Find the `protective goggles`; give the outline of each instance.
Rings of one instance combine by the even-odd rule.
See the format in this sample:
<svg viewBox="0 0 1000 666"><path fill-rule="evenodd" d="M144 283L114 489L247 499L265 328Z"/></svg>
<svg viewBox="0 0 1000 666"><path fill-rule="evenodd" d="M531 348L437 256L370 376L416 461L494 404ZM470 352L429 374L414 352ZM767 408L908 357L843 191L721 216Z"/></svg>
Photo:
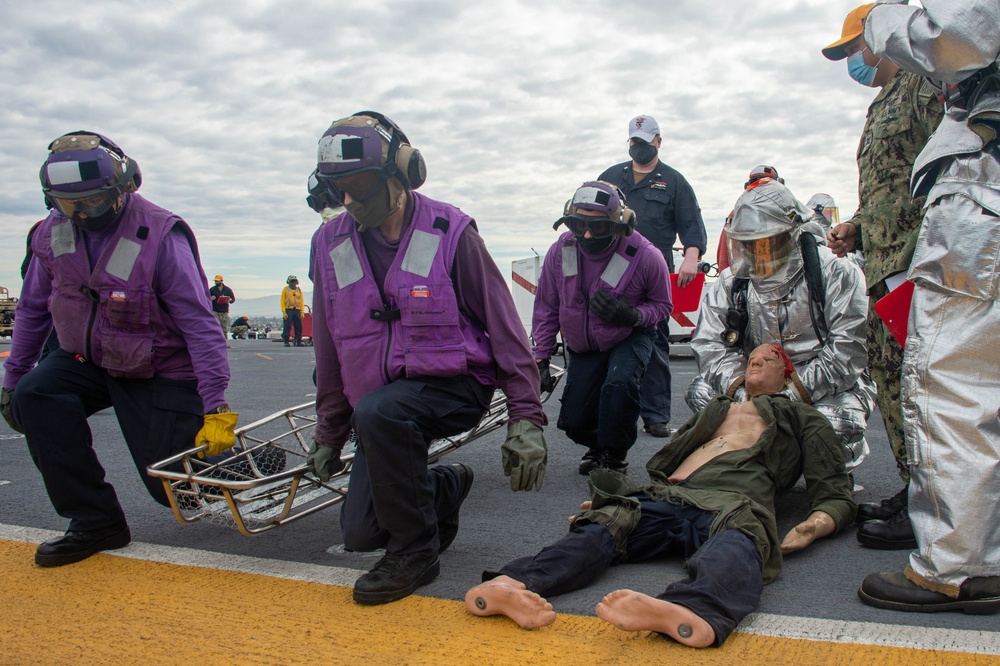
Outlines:
<svg viewBox="0 0 1000 666"><path fill-rule="evenodd" d="M374 195L384 186L389 178L383 169L371 169L340 176L332 176L324 174L319 174L319 179L326 187L327 194L339 205L343 204L345 194L349 195L352 200L361 202Z"/></svg>
<svg viewBox="0 0 1000 666"><path fill-rule="evenodd" d="M63 193L50 192L50 200L54 207L63 215L68 218L72 218L75 214L80 213L89 218L99 217L111 209L121 195L121 190L116 189L77 199L64 198Z"/></svg>
<svg viewBox="0 0 1000 666"><path fill-rule="evenodd" d="M570 230L573 234L579 237L583 237L586 231L590 231L592 237L597 239L609 237L612 233L613 223L609 218L602 216L586 216L576 214L566 216L561 220Z"/></svg>
<svg viewBox="0 0 1000 666"><path fill-rule="evenodd" d="M777 274L788 262L790 256L795 249L792 233L788 231L769 236L748 240L738 240L727 234L727 242L729 253L730 266L735 277L745 278L766 278Z"/></svg>

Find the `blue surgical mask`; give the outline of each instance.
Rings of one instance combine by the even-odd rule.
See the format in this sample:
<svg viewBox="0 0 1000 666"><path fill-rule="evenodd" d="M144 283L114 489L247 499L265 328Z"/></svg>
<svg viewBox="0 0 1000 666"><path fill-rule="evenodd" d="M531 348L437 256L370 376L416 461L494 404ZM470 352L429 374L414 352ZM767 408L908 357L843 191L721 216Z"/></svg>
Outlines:
<svg viewBox="0 0 1000 666"><path fill-rule="evenodd" d="M849 56L847 60L849 74L852 79L865 86L872 87L877 73L877 66L868 65L864 60L862 50Z"/></svg>

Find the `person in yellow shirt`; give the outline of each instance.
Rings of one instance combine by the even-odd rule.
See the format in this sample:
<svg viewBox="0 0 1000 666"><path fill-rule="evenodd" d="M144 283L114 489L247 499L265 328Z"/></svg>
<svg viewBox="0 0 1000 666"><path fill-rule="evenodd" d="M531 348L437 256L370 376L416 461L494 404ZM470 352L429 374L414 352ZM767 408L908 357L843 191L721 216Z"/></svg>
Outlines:
<svg viewBox="0 0 1000 666"><path fill-rule="evenodd" d="M287 285L281 293L280 306L282 311L283 321L282 337L285 348L290 346L290 334L294 331L294 343L296 347L304 346L302 342L302 313L304 306L303 294L298 285L298 278L294 275L289 275L286 281Z"/></svg>

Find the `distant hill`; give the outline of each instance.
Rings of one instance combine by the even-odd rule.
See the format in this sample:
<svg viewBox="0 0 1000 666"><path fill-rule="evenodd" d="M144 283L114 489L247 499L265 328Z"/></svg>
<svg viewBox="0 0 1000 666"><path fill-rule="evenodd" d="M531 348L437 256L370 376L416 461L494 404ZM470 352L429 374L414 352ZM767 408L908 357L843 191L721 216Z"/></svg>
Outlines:
<svg viewBox="0 0 1000 666"><path fill-rule="evenodd" d="M240 298L237 293L237 301L230 306L230 313L234 318L247 313L251 318L258 317L281 317L280 307L280 294L254 298ZM307 306L311 306L312 300L312 292L303 292L304 301Z"/></svg>

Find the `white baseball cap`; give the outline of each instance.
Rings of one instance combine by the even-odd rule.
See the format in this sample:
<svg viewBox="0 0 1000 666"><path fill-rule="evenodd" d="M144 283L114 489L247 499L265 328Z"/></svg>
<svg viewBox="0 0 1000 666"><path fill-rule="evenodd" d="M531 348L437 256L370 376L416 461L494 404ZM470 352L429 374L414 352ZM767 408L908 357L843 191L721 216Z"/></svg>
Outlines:
<svg viewBox="0 0 1000 666"><path fill-rule="evenodd" d="M633 118L629 123L629 139L636 138L640 139L648 143L652 141L656 136L660 134L660 129L656 120L650 116L646 115L640 115Z"/></svg>

